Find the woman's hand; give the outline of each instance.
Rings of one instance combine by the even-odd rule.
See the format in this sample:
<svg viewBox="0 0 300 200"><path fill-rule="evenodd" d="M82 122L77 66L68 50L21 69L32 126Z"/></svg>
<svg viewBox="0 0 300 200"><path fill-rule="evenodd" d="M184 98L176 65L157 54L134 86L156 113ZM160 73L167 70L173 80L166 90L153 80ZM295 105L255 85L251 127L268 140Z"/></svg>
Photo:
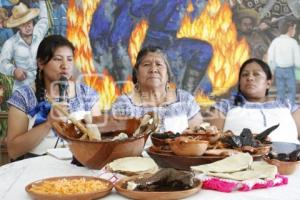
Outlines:
<svg viewBox="0 0 300 200"><path fill-rule="evenodd" d="M68 119L67 117L60 109L63 109L66 113L69 113L69 108L68 103L64 102L54 102L55 106L52 106L52 107L48 115L47 122L50 122L48 123L52 124L52 122L58 121L62 121L66 122ZM59 106L60 108L59 110L59 108L56 107Z"/></svg>

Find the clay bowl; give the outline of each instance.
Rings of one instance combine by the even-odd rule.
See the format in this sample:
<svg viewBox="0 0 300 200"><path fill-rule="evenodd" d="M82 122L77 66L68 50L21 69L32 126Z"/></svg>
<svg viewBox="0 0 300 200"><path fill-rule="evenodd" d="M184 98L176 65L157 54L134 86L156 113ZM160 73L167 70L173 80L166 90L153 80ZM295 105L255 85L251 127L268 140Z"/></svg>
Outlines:
<svg viewBox="0 0 300 200"><path fill-rule="evenodd" d="M240 151L243 152L247 152L251 154L252 155L262 155L262 156L266 155L270 152L271 148L271 145L263 145L265 146L258 147L244 146L240 148L235 148L235 149Z"/></svg>
<svg viewBox="0 0 300 200"><path fill-rule="evenodd" d="M209 142L205 140L199 140L192 137L181 136L172 140L168 140L168 142L173 153L177 154L175 155L188 156L202 156L208 147Z"/></svg>
<svg viewBox="0 0 300 200"><path fill-rule="evenodd" d="M155 161L160 167L165 168L173 168L181 170L190 170L190 166L194 166L198 165L211 163L222 159L228 156L221 155L223 156L204 156L206 155L198 156L181 156L169 153L165 153L156 151L153 147L153 146L146 149L147 154L153 159L155 160Z"/></svg>
<svg viewBox="0 0 300 200"><path fill-rule="evenodd" d="M167 132L163 133L157 133L151 134L151 136L150 137L153 145L158 147L163 146L169 145L168 144L167 140L170 139L180 136L178 135L177 135L171 132ZM159 136L161 137L158 137Z"/></svg>
<svg viewBox="0 0 300 200"><path fill-rule="evenodd" d="M190 136L196 138L200 140L204 140L209 141L210 144L215 144L220 138L221 134L219 132L215 133L206 132L202 131L193 132L189 131L187 131L182 133L183 136Z"/></svg>
<svg viewBox="0 0 300 200"><path fill-rule="evenodd" d="M152 135L150 137L153 145L158 146L156 147L168 145L168 142L167 144L166 139L163 139L155 137Z"/></svg>
<svg viewBox="0 0 300 200"><path fill-rule="evenodd" d="M161 146L156 146L155 145L151 146L151 147L154 152L168 154L173 154L172 150L171 150L169 145Z"/></svg>
<svg viewBox="0 0 300 200"><path fill-rule="evenodd" d="M79 139L81 133L78 134L73 124L69 124L62 122L57 122L53 123L53 126L58 135L67 141L71 152L72 152L74 157L82 164L87 167L93 169L100 169L110 162L118 158L126 157L131 156L140 156L143 150L146 141L148 136L143 134L133 137L132 135L139 125L140 121L141 120L132 118L130 119L123 118L121 119L117 119L111 116L102 116L93 118L93 122L97 124L101 133L102 141L95 141L83 140ZM124 140L116 140L114 141L108 140L122 132L128 134L128 138Z"/></svg>
<svg viewBox="0 0 300 200"><path fill-rule="evenodd" d="M267 156L265 156L264 159L267 163L277 166L278 172L282 175L290 175L294 173L298 167L300 163L300 161L283 161L276 159L271 159Z"/></svg>

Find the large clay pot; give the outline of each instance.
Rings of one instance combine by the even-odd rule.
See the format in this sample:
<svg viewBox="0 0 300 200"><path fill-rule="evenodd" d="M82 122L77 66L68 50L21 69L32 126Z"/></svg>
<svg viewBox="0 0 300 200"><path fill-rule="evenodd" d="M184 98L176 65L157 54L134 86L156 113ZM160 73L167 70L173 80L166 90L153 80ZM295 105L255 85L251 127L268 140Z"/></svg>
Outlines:
<svg viewBox="0 0 300 200"><path fill-rule="evenodd" d="M53 123L54 128L60 137L61 137L67 141L70 149L76 159L85 166L89 168L96 169L100 169L108 163L118 158L126 157L131 156L140 156L144 148L145 143L148 137L148 134L142 134L133 137L132 135L138 127L140 123L140 119L130 118L132 119L120 118L117 119L112 116L103 116L99 117L93 117L93 123L99 124L99 128L103 141L93 141L83 140L79 139L82 134L80 133L78 134L73 124L69 124L62 122L57 122ZM111 138L117 135L122 132L128 134L128 139L122 140L110 141L104 139L106 138Z"/></svg>

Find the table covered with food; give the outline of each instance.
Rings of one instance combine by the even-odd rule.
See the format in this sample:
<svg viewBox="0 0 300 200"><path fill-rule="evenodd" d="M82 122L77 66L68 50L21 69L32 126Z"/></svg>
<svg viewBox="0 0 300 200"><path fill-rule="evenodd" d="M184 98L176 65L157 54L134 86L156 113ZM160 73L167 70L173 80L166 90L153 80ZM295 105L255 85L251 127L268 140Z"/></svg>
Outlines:
<svg viewBox="0 0 300 200"><path fill-rule="evenodd" d="M141 119L88 119L78 124L56 123L55 128L57 133L68 142L68 148L56 149L50 149L47 155L15 162L0 167L0 199L96 199L100 198L113 199L180 199L184 198L193 199L203 198L208 199L280 199L284 198L299 199L300 171L298 167L300 163L300 146L296 144L270 142L267 137L277 126L270 127L261 133L253 133L248 129L244 129L239 136L229 132L222 133L213 126L205 123L192 130L187 129L182 133L156 133L157 119L152 115L146 115ZM152 145L145 147L147 139ZM101 128L95 131L94 124ZM105 121L105 126L99 125Z"/></svg>

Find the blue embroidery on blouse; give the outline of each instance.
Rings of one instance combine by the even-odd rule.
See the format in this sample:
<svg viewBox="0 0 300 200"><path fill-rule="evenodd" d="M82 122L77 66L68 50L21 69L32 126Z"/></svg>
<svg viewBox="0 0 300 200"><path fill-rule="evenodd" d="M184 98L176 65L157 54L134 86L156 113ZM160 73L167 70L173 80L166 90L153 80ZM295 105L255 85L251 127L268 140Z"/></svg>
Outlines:
<svg viewBox="0 0 300 200"><path fill-rule="evenodd" d="M266 117L262 109L260 109L260 113L262 114L263 118L263 124L265 128L267 126L267 122Z"/></svg>
<svg viewBox="0 0 300 200"><path fill-rule="evenodd" d="M228 111L234 108L239 107L249 109L267 109L282 108L286 108L290 110L290 112L294 112L300 107L297 105L291 105L288 100L282 101L277 100L264 102L263 103L259 102L250 102L246 100L244 96L240 95L239 96L240 100L238 105L235 105L235 95L233 98L229 99L223 99L219 102L214 105L213 107L214 107L218 110L219 110L225 114L227 114Z"/></svg>
<svg viewBox="0 0 300 200"><path fill-rule="evenodd" d="M183 115L187 116L188 119L190 119L194 116L200 111L200 107L196 102L194 97L189 93L181 89L177 89L176 94L177 98L176 102L167 105L156 107L151 107L153 106L146 107L135 105L132 101L131 97L127 95L121 95L112 106L112 114L117 115L133 117L140 117L149 112L154 112L158 114L161 121L160 126L160 131L164 131L163 122L165 118L174 116Z"/></svg>
<svg viewBox="0 0 300 200"><path fill-rule="evenodd" d="M72 98L70 98L69 106L70 112L81 111L90 111L95 103L99 100L99 94L94 90L86 85L82 83L76 83L76 97ZM27 114L35 108L38 104L37 100L36 99L34 90L29 86L25 85L15 90L12 95L7 102L8 104L17 108Z"/></svg>

